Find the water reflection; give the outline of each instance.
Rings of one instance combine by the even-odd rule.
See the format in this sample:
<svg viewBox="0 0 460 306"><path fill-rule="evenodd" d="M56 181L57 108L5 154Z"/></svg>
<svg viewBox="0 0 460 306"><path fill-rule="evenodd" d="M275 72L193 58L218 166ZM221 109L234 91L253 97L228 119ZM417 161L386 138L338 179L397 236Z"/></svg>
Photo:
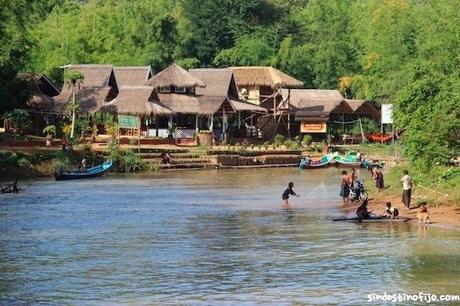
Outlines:
<svg viewBox="0 0 460 306"><path fill-rule="evenodd" d="M363 304L370 293L419 291L428 288L433 292L454 293L459 286L459 233L430 228L424 229L402 223L384 224L331 223L332 217L340 215L337 185L340 170L302 171L291 169L260 169L244 171L206 171L163 173L133 177L105 177L100 180L69 182L40 181L33 184L25 194L0 197L0 300L7 304L11 301L84 304L91 302L146 304L167 303L265 303L288 304L346 303ZM289 208L281 208L281 194L289 181L293 181L300 198L293 198Z"/></svg>

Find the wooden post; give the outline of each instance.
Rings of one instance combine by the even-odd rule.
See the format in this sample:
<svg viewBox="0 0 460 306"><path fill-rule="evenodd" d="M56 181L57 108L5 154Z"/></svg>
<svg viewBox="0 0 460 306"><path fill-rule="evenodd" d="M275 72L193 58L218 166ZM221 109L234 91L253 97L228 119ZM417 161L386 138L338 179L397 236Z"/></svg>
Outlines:
<svg viewBox="0 0 460 306"><path fill-rule="evenodd" d="M159 119L158 115L155 115L155 119L156 131L156 137L159 137Z"/></svg>
<svg viewBox="0 0 460 306"><path fill-rule="evenodd" d="M291 138L291 124L290 115L288 111L287 116L287 127L288 137Z"/></svg>
<svg viewBox="0 0 460 306"><path fill-rule="evenodd" d="M213 131L213 126L214 114L211 114L211 118L210 127L209 128L212 133Z"/></svg>
<svg viewBox="0 0 460 306"><path fill-rule="evenodd" d="M242 128L241 127L241 113L242 112L238 111L238 129Z"/></svg>
<svg viewBox="0 0 460 306"><path fill-rule="evenodd" d="M226 124L227 126L227 120L226 115L225 108L223 108L223 122L222 126L223 136L223 141L225 145L227 142L227 134L226 132L227 128Z"/></svg>
<svg viewBox="0 0 460 306"><path fill-rule="evenodd" d="M138 134L137 132L138 136L137 134L138 138L137 136L138 140L138 154L140 159L140 142L141 126L141 120L142 119L138 118Z"/></svg>

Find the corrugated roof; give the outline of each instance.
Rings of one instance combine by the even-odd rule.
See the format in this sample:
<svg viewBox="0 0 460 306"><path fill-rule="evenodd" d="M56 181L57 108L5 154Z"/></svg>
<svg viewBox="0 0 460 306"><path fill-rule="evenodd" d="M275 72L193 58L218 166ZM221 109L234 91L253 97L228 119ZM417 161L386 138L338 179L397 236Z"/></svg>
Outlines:
<svg viewBox="0 0 460 306"><path fill-rule="evenodd" d="M288 89L282 88L281 92L283 100L289 99L289 105L295 110L299 111L300 110L321 113L328 115L332 112L352 113L353 111L343 98L339 91L335 90L304 89Z"/></svg>
<svg viewBox="0 0 460 306"><path fill-rule="evenodd" d="M345 99L346 103L350 106L353 111L354 114L361 115L365 117L367 117L377 119L380 117L380 113L378 109L376 108L371 104L365 100L361 100Z"/></svg>

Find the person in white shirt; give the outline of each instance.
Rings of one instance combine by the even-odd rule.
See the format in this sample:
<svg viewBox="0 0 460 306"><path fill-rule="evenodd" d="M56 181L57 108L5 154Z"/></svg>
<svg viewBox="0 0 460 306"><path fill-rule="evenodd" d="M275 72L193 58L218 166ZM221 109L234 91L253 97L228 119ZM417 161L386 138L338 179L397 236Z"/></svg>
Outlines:
<svg viewBox="0 0 460 306"><path fill-rule="evenodd" d="M412 184L412 179L409 175L408 171L404 169L403 173L404 175L402 179L401 180L403 186L403 190L402 201L405 206L409 209L410 207L411 196Z"/></svg>

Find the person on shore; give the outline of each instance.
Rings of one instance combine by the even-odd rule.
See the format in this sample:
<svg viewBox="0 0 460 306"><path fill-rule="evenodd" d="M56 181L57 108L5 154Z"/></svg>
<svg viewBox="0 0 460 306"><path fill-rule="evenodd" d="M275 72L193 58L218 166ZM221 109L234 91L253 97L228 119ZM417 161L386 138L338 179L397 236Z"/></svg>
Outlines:
<svg viewBox="0 0 460 306"><path fill-rule="evenodd" d="M410 209L411 194L412 186L412 179L409 175L409 174L408 170L404 170L403 173L404 175L402 179L401 180L403 186L403 190L402 201L406 208L409 209Z"/></svg>
<svg viewBox="0 0 460 306"><path fill-rule="evenodd" d="M349 189L349 178L347 172L348 171L343 170L342 172L341 181L340 194L339 194L342 198L342 202L344 205L348 203Z"/></svg>
<svg viewBox="0 0 460 306"><path fill-rule="evenodd" d="M169 165L171 162L172 158L169 153L165 152L164 151L161 155L162 163L169 166Z"/></svg>
<svg viewBox="0 0 460 306"><path fill-rule="evenodd" d="M84 171L86 169L87 165L87 160L86 156L84 156L81 162L82 170Z"/></svg>
<svg viewBox="0 0 460 306"><path fill-rule="evenodd" d="M51 147L52 142L52 138L53 138L51 133L47 133L46 137L45 138L45 146L47 147Z"/></svg>
<svg viewBox="0 0 460 306"><path fill-rule="evenodd" d="M420 224L429 224L430 222L430 221L426 204L422 204L420 211L417 213L417 217Z"/></svg>
<svg viewBox="0 0 460 306"><path fill-rule="evenodd" d="M359 150L357 150L357 154L356 155L357 161L361 161L362 160L362 156Z"/></svg>
<svg viewBox="0 0 460 306"><path fill-rule="evenodd" d="M387 202L386 204L386 208L384 213L383 216L386 217L393 219L397 218L399 214L399 212L397 208L393 207L392 206L391 202Z"/></svg>
<svg viewBox="0 0 460 306"><path fill-rule="evenodd" d="M282 195L283 205L284 207L288 207L289 205L289 204L288 200L290 195L293 195L297 197L301 196L297 194L293 191L294 184L293 182L289 182L288 184L288 188L284 191Z"/></svg>
<svg viewBox="0 0 460 306"><path fill-rule="evenodd" d="M368 205L368 201L367 199L363 201L363 202L358 208L356 212L357 217L360 222L364 219L366 219L370 217L370 213L367 206Z"/></svg>
<svg viewBox="0 0 460 306"><path fill-rule="evenodd" d="M374 179L376 184L377 192L379 192L384 189L384 181L383 174L380 170L375 167L376 168L372 168L372 179Z"/></svg>

